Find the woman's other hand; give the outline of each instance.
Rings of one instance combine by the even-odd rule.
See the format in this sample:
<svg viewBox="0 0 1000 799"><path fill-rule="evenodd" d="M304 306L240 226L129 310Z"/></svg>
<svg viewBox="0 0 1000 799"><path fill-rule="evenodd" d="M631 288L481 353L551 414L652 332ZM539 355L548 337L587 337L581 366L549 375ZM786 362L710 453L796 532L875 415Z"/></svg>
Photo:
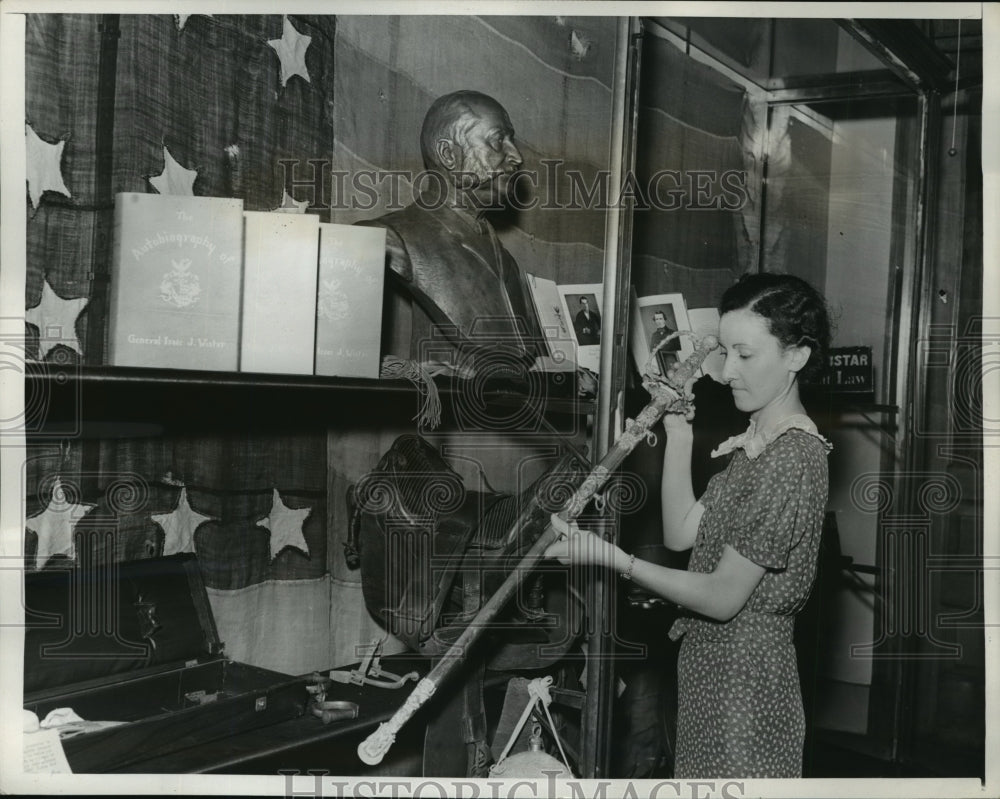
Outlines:
<svg viewBox="0 0 1000 799"><path fill-rule="evenodd" d="M545 550L544 556L558 561L564 564L582 565L587 564L614 567L616 562L616 556L620 551L616 546L591 531L581 530L575 522L567 522L554 513L551 517L551 524L562 536Z"/></svg>

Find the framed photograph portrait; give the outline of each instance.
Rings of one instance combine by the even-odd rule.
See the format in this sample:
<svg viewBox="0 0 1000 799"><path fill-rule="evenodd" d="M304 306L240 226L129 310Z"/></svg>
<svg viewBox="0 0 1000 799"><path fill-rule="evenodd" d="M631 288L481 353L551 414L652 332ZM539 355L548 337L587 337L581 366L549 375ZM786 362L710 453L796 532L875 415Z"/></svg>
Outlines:
<svg viewBox="0 0 1000 799"><path fill-rule="evenodd" d="M577 345L577 363L595 373L599 373L600 346L602 329L601 305L603 294L603 287L601 283L593 284L568 284L558 286L564 317L570 324L571 333Z"/></svg>
<svg viewBox="0 0 1000 799"><path fill-rule="evenodd" d="M694 347L689 335L682 335L691 331L691 326L683 297L680 293L638 297L633 293L632 314L631 347L634 361L640 374L651 372L655 374L665 374L670 367L693 353ZM674 336L678 331L681 335Z"/></svg>

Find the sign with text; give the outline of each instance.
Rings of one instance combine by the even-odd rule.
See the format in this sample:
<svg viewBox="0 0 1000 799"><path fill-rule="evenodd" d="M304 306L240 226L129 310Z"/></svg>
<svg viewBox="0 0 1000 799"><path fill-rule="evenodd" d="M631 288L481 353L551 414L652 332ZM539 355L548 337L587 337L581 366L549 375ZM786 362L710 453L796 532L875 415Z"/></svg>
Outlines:
<svg viewBox="0 0 1000 799"><path fill-rule="evenodd" d="M871 347L856 346L850 347L831 348L828 354L828 370L820 382L835 391L844 392L871 393L874 389L872 352Z"/></svg>

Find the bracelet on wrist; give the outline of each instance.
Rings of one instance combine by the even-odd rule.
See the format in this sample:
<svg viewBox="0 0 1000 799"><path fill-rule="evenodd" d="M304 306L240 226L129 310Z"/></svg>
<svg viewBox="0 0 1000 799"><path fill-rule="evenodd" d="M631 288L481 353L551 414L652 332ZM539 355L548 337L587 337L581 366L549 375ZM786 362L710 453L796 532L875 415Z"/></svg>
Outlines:
<svg viewBox="0 0 1000 799"><path fill-rule="evenodd" d="M625 568L619 573L621 578L627 580L631 580L634 565L636 558L635 554L631 554Z"/></svg>

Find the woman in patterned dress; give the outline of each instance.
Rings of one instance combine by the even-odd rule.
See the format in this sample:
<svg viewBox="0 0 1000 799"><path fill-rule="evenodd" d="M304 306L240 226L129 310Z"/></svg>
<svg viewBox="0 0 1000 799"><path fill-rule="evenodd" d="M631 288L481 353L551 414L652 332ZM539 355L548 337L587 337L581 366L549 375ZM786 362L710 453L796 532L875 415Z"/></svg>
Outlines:
<svg viewBox="0 0 1000 799"><path fill-rule="evenodd" d="M626 578L682 607L682 614L668 633L672 639L682 638L678 664L678 725L674 777L681 778L800 778L805 723L792 636L795 616L807 599L813 582L828 491L827 443L806 414L799 395L799 381L815 375L824 365L830 334L825 301L808 283L789 275L747 274L723 294L720 304L720 340L725 357L723 379L731 388L737 409L750 414L750 429L724 443L712 455L730 457L727 467L712 478L700 499L694 496L690 469L693 437L689 416L670 414L663 420L667 433L662 484L663 542L670 550L692 550L687 570L676 570L640 560L591 533L552 519L566 534L546 552L563 562L594 564L614 568Z"/></svg>

